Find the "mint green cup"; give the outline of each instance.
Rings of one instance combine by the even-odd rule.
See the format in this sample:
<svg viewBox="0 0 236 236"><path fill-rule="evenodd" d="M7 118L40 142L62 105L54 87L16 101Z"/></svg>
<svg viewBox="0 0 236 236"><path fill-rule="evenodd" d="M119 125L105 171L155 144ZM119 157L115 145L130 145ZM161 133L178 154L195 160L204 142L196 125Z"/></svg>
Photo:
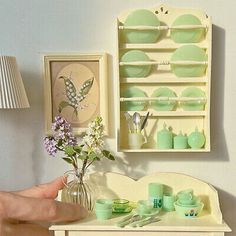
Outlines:
<svg viewBox="0 0 236 236"><path fill-rule="evenodd" d="M95 203L95 209L98 210L103 210L112 209L113 201L109 199L97 199Z"/></svg>
<svg viewBox="0 0 236 236"><path fill-rule="evenodd" d="M139 149L141 148L143 144L147 143L147 141L146 137L145 137L140 133L129 133L128 136L128 145L130 149Z"/></svg>
<svg viewBox="0 0 236 236"><path fill-rule="evenodd" d="M191 189L188 189L181 191L177 193L177 197L180 204L192 204L194 200L193 197L193 190Z"/></svg>
<svg viewBox="0 0 236 236"><path fill-rule="evenodd" d="M108 209L101 210L95 209L95 213L98 220L107 220L111 218L112 216L112 208Z"/></svg>
<svg viewBox="0 0 236 236"><path fill-rule="evenodd" d="M174 195L170 193L167 193L163 195L163 207L162 205L163 210L168 212L173 211L174 211L175 207L174 208L175 197Z"/></svg>
<svg viewBox="0 0 236 236"><path fill-rule="evenodd" d="M148 191L149 201L153 204L153 208L157 208L161 209L162 208L163 194L163 184L157 183L149 183L148 187Z"/></svg>

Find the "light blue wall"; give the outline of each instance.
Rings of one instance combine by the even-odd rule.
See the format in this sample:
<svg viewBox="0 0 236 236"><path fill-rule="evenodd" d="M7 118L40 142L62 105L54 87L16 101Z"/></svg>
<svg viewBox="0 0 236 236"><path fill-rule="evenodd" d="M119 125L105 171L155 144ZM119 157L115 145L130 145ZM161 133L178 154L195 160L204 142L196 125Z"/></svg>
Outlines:
<svg viewBox="0 0 236 236"><path fill-rule="evenodd" d="M236 117L235 103L236 99L236 80L235 76L236 60L236 13L236 2L232 0L225 1L221 0L171 0L167 1L145 0L0 0L0 53L6 55L13 55L17 57L31 106L29 110L10 111L0 110L0 189L11 190L30 186L33 184L49 180L56 176L60 175L69 167L60 160L49 158L45 152L42 144L44 124L43 86L41 54L51 52L106 52L110 54L109 67L109 88L112 95L114 91L114 81L117 77L116 68L115 20L117 15L124 10L135 8L150 8L163 3L178 7L190 7L204 9L213 19L213 55L211 128L212 132L212 152L205 154L136 154L124 155L115 162L98 164L95 169L116 171L127 174L135 178L157 171L167 171L182 172L204 180L214 185L219 191L223 214L228 223L236 231L235 221L236 215L236 131L235 123ZM112 135L107 141L109 148L115 150L114 125L112 125ZM114 124L114 98L110 96L110 122Z"/></svg>

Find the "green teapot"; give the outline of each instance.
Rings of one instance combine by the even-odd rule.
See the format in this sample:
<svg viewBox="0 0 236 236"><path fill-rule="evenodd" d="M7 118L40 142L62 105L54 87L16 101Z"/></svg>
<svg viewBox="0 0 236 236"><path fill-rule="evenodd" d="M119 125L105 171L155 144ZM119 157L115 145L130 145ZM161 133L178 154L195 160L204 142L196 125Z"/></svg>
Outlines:
<svg viewBox="0 0 236 236"><path fill-rule="evenodd" d="M194 132L191 133L188 137L188 145L193 149L199 149L203 147L205 143L205 137L203 133L198 131L198 128L196 127Z"/></svg>

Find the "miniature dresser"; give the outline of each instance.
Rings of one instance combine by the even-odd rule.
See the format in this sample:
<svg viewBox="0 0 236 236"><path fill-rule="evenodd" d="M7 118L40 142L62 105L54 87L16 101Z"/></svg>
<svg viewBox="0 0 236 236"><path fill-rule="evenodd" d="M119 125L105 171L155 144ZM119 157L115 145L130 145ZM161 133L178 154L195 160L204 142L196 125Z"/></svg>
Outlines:
<svg viewBox="0 0 236 236"><path fill-rule="evenodd" d="M171 235L176 236L223 236L227 232L231 231L227 224L223 220L219 204L218 192L210 185L202 181L186 175L174 173L158 173L148 176L146 176L136 181L126 176L115 173L104 173L98 172L90 175L90 181L97 186L97 198L110 198L108 199L123 198L135 202L141 199L148 199L148 194L147 187L149 182L158 182L170 187L175 195L179 190L192 188L195 194L201 198L204 204L204 208L201 214L195 218L188 218L180 217L176 211L170 212L161 212L159 217L161 221L141 227L135 228L128 227L120 228L116 226L116 222L120 220L125 214L114 214L111 219L103 221L98 221L94 213L91 213L87 218L77 222L51 225L50 230L55 231L55 236L103 236L107 235L120 236L152 236L156 235L163 236Z"/></svg>

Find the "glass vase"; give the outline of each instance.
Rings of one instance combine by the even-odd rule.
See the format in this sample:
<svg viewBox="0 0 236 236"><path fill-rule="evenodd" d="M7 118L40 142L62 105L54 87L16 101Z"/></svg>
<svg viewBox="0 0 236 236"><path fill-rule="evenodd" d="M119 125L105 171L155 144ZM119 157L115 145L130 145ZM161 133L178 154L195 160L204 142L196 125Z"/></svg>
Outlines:
<svg viewBox="0 0 236 236"><path fill-rule="evenodd" d="M81 177L81 173L78 171L68 171L64 174L69 177L72 177L72 180L67 183L65 183L65 187L63 189L61 194L61 198L62 202L73 203L79 204L86 208L88 211L92 211L94 209L95 199L95 194L94 187L91 182L88 181L87 175L85 175Z"/></svg>

